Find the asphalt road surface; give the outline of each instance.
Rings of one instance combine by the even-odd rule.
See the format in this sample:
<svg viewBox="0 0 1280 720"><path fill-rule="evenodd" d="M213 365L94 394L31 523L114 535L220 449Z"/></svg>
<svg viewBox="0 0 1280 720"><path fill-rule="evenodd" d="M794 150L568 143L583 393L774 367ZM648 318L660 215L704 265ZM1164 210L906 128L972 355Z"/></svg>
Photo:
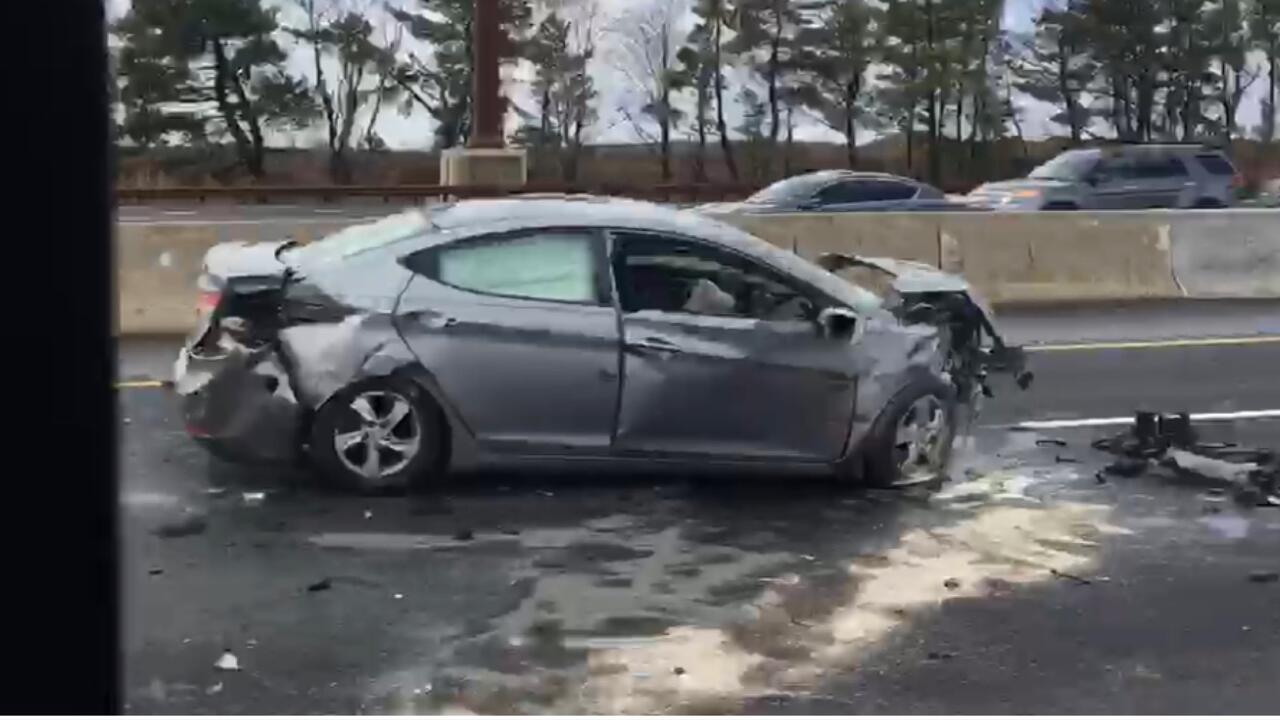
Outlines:
<svg viewBox="0 0 1280 720"><path fill-rule="evenodd" d="M1217 303L1010 314L1009 334L1044 348L1033 355L1038 384L1024 395L1003 387L960 445L953 481L938 492L857 492L822 482L723 478L481 475L457 478L435 494L406 498L355 498L319 493L306 475L215 464L185 439L169 394L146 383L165 374L173 343L129 343L121 348L121 434L127 711L137 713L663 712L842 713L1268 713L1280 706L1280 582L1253 582L1251 574L1280 570L1280 508L1244 508L1202 486L1151 476L1097 482L1094 473L1111 459L1089 447L1089 440L1121 428L1071 428L1035 433L1007 429L1023 421L1123 417L1138 407L1195 412L1280 409L1280 343L1263 341L1280 317L1276 303ZM1201 425L1210 440L1280 446L1280 420L1252 420ZM228 651L239 670L214 668Z"/></svg>

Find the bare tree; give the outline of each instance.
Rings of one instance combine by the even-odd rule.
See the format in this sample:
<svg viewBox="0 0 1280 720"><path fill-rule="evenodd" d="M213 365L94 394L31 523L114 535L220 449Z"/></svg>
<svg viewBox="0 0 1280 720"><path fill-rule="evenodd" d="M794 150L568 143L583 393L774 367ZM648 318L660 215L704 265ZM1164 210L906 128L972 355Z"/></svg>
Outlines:
<svg viewBox="0 0 1280 720"><path fill-rule="evenodd" d="M390 67L391 54L372 40L374 29L368 18L372 5L371 0L296 0L306 15L306 27L289 29L290 33L312 46L314 94L323 112L330 155L330 176L335 183L349 183L352 177L348 155L358 113L370 98L381 98L381 91L367 87L366 78L376 75L380 88L388 74L380 71ZM336 70L332 75L327 74L328 69Z"/></svg>
<svg viewBox="0 0 1280 720"><path fill-rule="evenodd" d="M682 114L673 104L673 93L688 86L687 78L678 69L678 53L685 39L678 31L679 23L688 10L688 0L649 0L644 4L630 7L611 23L607 29L611 49L607 59L643 97L642 115L657 123L663 181L672 179L671 158L671 135L674 127L678 126ZM636 117L631 120L641 138L645 139L648 133Z"/></svg>

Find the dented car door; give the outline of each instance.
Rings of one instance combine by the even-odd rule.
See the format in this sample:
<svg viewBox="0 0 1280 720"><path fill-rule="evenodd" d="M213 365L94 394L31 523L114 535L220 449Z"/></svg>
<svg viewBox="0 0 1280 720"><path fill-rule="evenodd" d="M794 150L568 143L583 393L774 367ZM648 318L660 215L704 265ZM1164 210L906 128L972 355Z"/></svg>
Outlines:
<svg viewBox="0 0 1280 720"><path fill-rule="evenodd" d="M849 430L855 400L854 343L825 337L813 319L820 301L780 273L743 256L697 241L639 232L615 232L613 263L622 321L623 381L615 449L618 454L690 455L726 459L769 459L795 461L830 461L842 455Z"/></svg>
<svg viewBox="0 0 1280 720"><path fill-rule="evenodd" d="M397 322L407 343L476 439L496 451L539 454L603 454L608 452L617 405L619 374L619 341L616 312L610 302L601 237L588 230L532 230L468 239L429 248L404 259L415 275L400 301Z"/></svg>

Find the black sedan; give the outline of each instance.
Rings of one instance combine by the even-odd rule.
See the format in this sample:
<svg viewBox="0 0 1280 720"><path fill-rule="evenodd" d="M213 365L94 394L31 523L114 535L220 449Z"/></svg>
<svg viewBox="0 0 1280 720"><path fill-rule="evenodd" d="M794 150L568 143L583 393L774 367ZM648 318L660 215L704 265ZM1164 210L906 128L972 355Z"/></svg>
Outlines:
<svg viewBox="0 0 1280 720"><path fill-rule="evenodd" d="M829 170L794 176L774 183L741 202L707 204L696 209L702 212L714 214L731 213L749 213L754 214L799 212L940 211L973 210L970 206L949 200L943 192L931 186L909 178L882 173Z"/></svg>

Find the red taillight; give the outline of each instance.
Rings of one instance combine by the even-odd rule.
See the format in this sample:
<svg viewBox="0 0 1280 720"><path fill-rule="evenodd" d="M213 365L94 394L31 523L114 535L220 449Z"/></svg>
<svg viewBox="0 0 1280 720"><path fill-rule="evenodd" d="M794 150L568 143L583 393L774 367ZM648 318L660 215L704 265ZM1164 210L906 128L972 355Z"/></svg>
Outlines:
<svg viewBox="0 0 1280 720"><path fill-rule="evenodd" d="M221 293L217 291L200 291L197 296L196 305L197 314L212 313L220 301Z"/></svg>

